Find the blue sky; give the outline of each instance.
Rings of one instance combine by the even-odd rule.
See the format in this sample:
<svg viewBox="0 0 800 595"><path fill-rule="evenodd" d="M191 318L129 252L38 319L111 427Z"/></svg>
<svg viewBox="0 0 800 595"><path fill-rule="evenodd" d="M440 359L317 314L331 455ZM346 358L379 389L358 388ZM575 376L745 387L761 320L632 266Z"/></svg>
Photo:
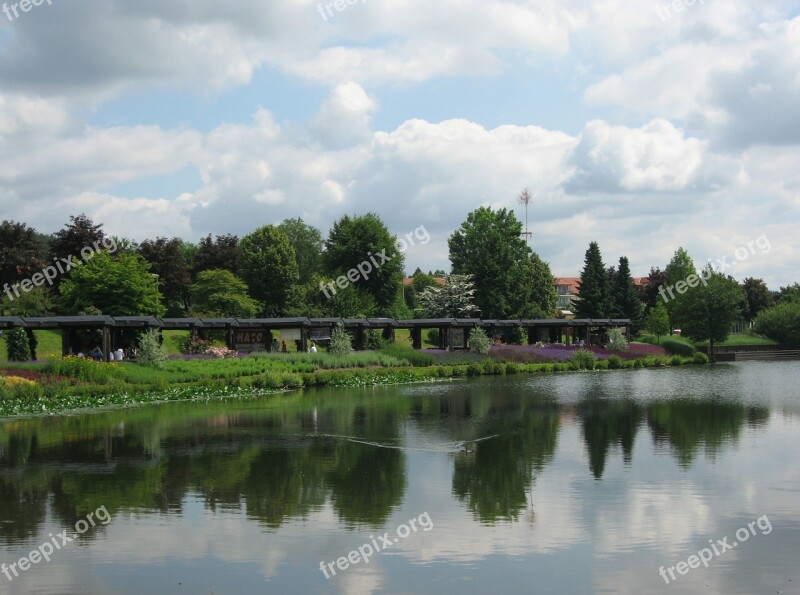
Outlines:
<svg viewBox="0 0 800 595"><path fill-rule="evenodd" d="M10 18L0 13L0 205L4 218L23 221L46 233L60 229L72 214L87 213L110 233L135 239L178 236L193 241L207 234L245 234L261 225L299 216L326 232L341 215L376 211L398 236L425 225L432 241L407 252L407 269L448 268L447 238L476 207L517 208L516 196L527 186L535 196L531 211L532 245L560 276L578 275L589 241L598 241L608 265L627 254L634 274L645 275L651 266L664 266L681 245L700 263L727 255L759 237L768 236L771 250L739 262L733 276L763 276L773 288L797 281L800 211L800 1L697 1L665 17L657 2L633 4L626 0L445 0L434 5L418 0L369 0L349 5L325 21L313 0L286 0L273 7L256 0L234 0L226 4L204 0L87 0L80 3L52 2Z"/></svg>

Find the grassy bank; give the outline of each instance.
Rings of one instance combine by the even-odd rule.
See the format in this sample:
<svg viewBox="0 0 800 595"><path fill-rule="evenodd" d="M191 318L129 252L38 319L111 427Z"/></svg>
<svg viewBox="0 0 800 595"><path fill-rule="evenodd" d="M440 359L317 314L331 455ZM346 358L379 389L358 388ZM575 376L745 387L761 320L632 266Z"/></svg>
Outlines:
<svg viewBox="0 0 800 595"><path fill-rule="evenodd" d="M541 374L579 370L599 370L670 366L706 362L704 356L654 356L626 359L613 355L605 359L598 359L592 354L581 352L570 360L550 363L513 361L473 354L429 354L416 352L402 345L392 345L379 352L361 352L342 357L325 354L263 354L231 359L169 360L159 368L130 363L102 363L76 358L53 358L46 364L0 364L0 416L50 414L81 409L95 409L165 401L256 396L271 392L308 387L351 387L437 381L488 375L523 374Z"/></svg>

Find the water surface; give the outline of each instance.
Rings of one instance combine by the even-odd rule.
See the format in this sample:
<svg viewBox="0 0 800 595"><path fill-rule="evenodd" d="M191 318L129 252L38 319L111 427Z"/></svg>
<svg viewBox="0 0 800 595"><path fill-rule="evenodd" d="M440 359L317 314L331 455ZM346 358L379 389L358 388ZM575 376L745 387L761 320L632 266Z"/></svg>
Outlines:
<svg viewBox="0 0 800 595"><path fill-rule="evenodd" d="M94 414L0 422L0 561L9 566L66 530L74 540L11 579L0 573L0 593L575 593L800 593L800 463L800 363L745 362L701 367L506 377L354 390L320 390L245 401L166 404ZM724 539L738 545L679 575L677 564ZM345 557L368 544L381 550L352 564ZM96 523L79 536L75 528L91 512ZM735 533L743 527L748 537L738 544ZM658 575L672 567L675 580Z"/></svg>

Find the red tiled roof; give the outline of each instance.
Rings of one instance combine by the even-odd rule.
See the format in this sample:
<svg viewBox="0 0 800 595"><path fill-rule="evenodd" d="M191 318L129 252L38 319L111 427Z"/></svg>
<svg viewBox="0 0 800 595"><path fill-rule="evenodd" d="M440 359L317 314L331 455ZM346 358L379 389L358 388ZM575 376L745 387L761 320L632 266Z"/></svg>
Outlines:
<svg viewBox="0 0 800 595"><path fill-rule="evenodd" d="M557 286L562 285L567 285L570 294L577 294L580 284L580 277L557 277L554 284Z"/></svg>
<svg viewBox="0 0 800 595"><path fill-rule="evenodd" d="M403 285L406 286L410 286L412 285L414 281L413 277L405 277L403 280ZM445 279L441 277L434 277L434 281L438 284L442 286L446 285Z"/></svg>

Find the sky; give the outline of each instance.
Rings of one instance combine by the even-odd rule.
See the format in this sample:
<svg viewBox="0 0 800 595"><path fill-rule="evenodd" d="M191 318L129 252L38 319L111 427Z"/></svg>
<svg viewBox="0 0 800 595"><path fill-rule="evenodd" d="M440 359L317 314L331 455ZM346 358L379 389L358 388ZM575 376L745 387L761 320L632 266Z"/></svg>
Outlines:
<svg viewBox="0 0 800 595"><path fill-rule="evenodd" d="M555 276L578 276L589 242L598 241L607 266L627 255L634 275L646 275L652 265L664 268L676 249L684 246L697 264L726 259L728 275L764 277L772 290L800 279L800 0L643 0L343 0L319 3L315 0L135 0L36 0L38 4L5 3L0 14L0 218L22 221L46 234L59 230L72 215L86 213L108 233L138 241L163 236L196 241L210 233L244 235L263 225L298 216L326 233L342 215L375 212L400 238L424 226L431 240L408 247L406 271L449 269L447 238L477 207L507 208L526 218L516 198L525 187L535 196L527 214L532 248L548 261Z"/></svg>

